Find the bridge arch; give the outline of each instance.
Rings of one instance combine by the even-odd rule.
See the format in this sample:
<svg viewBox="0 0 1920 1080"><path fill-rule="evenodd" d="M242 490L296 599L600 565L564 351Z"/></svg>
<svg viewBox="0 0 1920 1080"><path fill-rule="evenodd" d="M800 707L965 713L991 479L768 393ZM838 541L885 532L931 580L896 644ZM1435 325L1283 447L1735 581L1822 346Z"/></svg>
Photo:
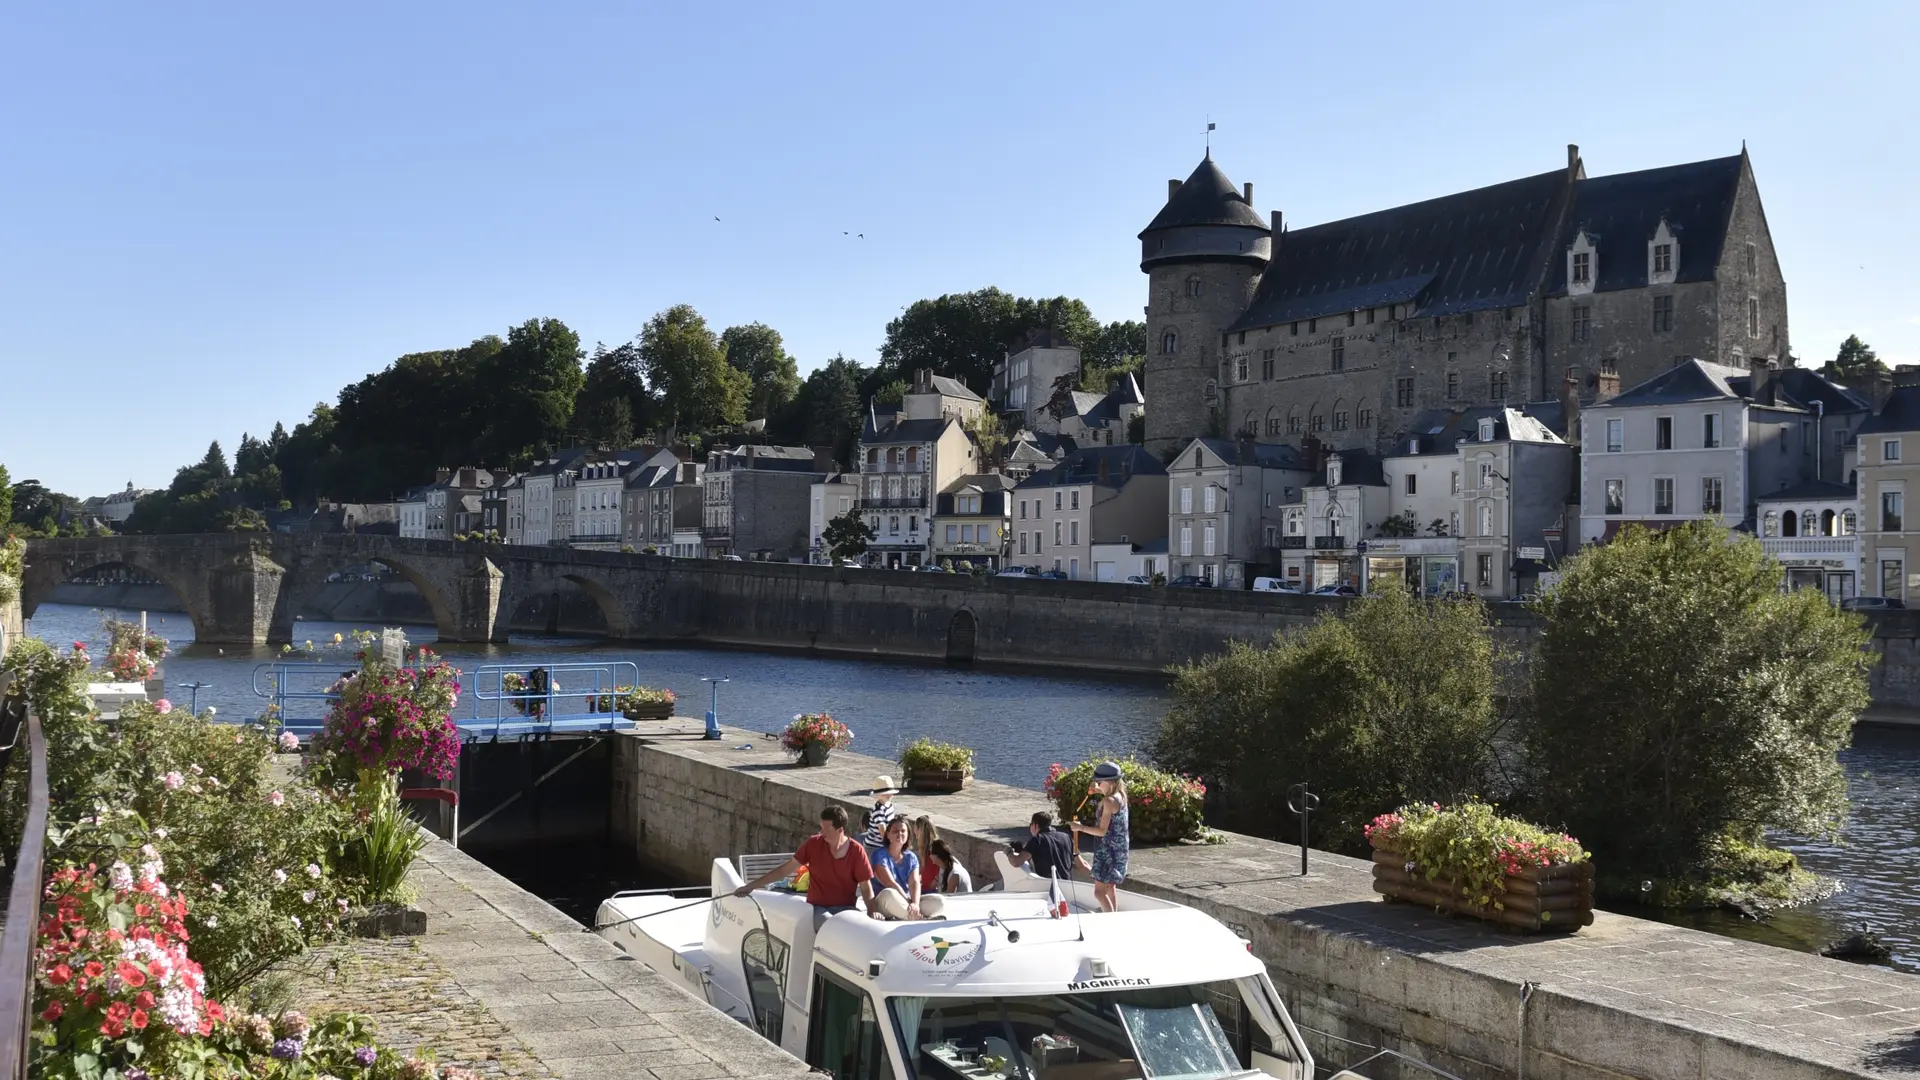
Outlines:
<svg viewBox="0 0 1920 1080"><path fill-rule="evenodd" d="M208 623L203 591L195 588L193 581L162 567L161 563L118 556L86 555L67 557L30 552L22 578L20 600L23 617L30 619L58 586L104 569L123 568L160 583L175 596L197 638Z"/></svg>
<svg viewBox="0 0 1920 1080"><path fill-rule="evenodd" d="M546 619L546 632L557 632L559 599L563 594L563 585L569 585L589 598L603 617L608 638L625 639L632 637L632 626L625 605L606 583L579 568L569 569L543 563L515 562L510 568L503 622L510 624L528 606L533 607L528 616Z"/></svg>
<svg viewBox="0 0 1920 1080"><path fill-rule="evenodd" d="M342 554L329 553L328 557L313 560L296 573L290 573L282 584L268 630L268 641L274 645L298 640L294 634L298 614L328 582L330 575L356 565L378 564L394 571L417 590L428 606L440 640L460 641L460 622L442 583L403 556Z"/></svg>
<svg viewBox="0 0 1920 1080"><path fill-rule="evenodd" d="M952 617L947 631L946 657L949 662L970 662L975 659L977 643L978 621L970 609L962 608Z"/></svg>

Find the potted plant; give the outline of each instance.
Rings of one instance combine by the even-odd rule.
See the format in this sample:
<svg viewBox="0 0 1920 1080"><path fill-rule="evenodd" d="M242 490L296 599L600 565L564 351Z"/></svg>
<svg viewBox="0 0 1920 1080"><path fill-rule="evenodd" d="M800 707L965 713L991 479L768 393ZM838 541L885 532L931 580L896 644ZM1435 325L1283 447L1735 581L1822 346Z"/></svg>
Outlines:
<svg viewBox="0 0 1920 1080"><path fill-rule="evenodd" d="M628 721L663 721L671 718L677 698L673 690L644 687L616 686L611 694L587 695L585 701L590 712L620 712Z"/></svg>
<svg viewBox="0 0 1920 1080"><path fill-rule="evenodd" d="M971 748L922 737L907 745L900 755L900 764L905 775L907 790L919 792L958 792L968 784L974 773L974 752Z"/></svg>
<svg viewBox="0 0 1920 1080"><path fill-rule="evenodd" d="M1491 805L1472 801L1460 805L1413 804L1375 818L1364 830L1373 852L1373 888L1388 899L1419 903L1525 932L1574 931L1593 922L1593 865L1576 839L1514 818L1499 816Z"/></svg>
<svg viewBox="0 0 1920 1080"><path fill-rule="evenodd" d="M795 716L783 733L782 742L786 749L799 755L801 764L812 766L825 765L833 749L845 749L853 740L853 734L844 724L825 713L803 713Z"/></svg>

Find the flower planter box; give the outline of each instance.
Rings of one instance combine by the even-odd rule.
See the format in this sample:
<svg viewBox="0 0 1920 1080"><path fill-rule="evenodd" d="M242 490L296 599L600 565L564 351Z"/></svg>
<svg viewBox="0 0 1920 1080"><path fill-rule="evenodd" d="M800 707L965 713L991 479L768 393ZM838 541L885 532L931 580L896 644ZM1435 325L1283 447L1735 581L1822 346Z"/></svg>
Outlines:
<svg viewBox="0 0 1920 1080"><path fill-rule="evenodd" d="M969 784L972 777L971 769L909 769L904 770L907 790L926 793L952 793L961 791Z"/></svg>
<svg viewBox="0 0 1920 1080"><path fill-rule="evenodd" d="M1492 894L1492 901L1503 906L1479 905L1477 897L1464 896L1459 883L1447 877L1429 878L1402 853L1384 850L1373 851L1373 889L1388 899L1415 903L1486 921L1525 933L1572 932L1593 923L1593 867L1591 861L1543 868L1530 867L1505 879L1506 892Z"/></svg>
<svg viewBox="0 0 1920 1080"><path fill-rule="evenodd" d="M624 717L630 721L638 722L645 721L664 721L672 718L674 705L667 702L640 703L629 706L622 711Z"/></svg>
<svg viewBox="0 0 1920 1080"><path fill-rule="evenodd" d="M832 751L830 746L820 743L809 743L800 750L800 764L804 766L824 766L827 762Z"/></svg>

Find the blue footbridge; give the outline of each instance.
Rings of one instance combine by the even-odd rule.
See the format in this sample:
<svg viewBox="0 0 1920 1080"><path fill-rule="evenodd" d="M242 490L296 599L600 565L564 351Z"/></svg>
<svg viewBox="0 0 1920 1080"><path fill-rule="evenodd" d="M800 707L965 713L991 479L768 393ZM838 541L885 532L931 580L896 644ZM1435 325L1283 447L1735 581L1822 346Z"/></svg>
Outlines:
<svg viewBox="0 0 1920 1080"><path fill-rule="evenodd" d="M638 665L630 661L524 665L489 665L460 673L462 689L454 716L463 743L539 740L553 736L606 733L634 726L619 706L620 692L640 685ZM252 691L265 701L277 728L294 733L303 743L321 730L348 672L323 662L284 661L258 665L252 673Z"/></svg>

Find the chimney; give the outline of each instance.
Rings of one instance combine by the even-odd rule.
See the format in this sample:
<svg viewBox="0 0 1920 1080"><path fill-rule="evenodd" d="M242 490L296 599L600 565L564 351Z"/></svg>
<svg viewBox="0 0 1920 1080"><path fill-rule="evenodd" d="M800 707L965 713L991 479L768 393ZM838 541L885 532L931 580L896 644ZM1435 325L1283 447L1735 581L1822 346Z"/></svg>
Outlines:
<svg viewBox="0 0 1920 1080"><path fill-rule="evenodd" d="M1774 403L1772 379L1775 364L1772 360L1759 356L1749 358L1750 385L1749 397L1755 404L1770 405Z"/></svg>
<svg viewBox="0 0 1920 1080"><path fill-rule="evenodd" d="M1322 468L1324 445L1318 437L1309 434L1302 442L1302 452L1307 472L1316 473Z"/></svg>
<svg viewBox="0 0 1920 1080"><path fill-rule="evenodd" d="M1182 181L1178 179L1169 179L1168 184L1168 199L1170 202L1182 186Z"/></svg>
<svg viewBox="0 0 1920 1080"><path fill-rule="evenodd" d="M1243 201L1250 206L1253 204L1253 185L1250 181L1243 184Z"/></svg>
<svg viewBox="0 0 1920 1080"><path fill-rule="evenodd" d="M1250 429L1243 429L1237 440L1238 459L1237 464L1244 465L1254 464L1255 459L1255 446L1256 440L1255 433Z"/></svg>
<svg viewBox="0 0 1920 1080"><path fill-rule="evenodd" d="M1277 256L1282 236L1284 223L1282 211L1276 209L1270 212L1271 252Z"/></svg>
<svg viewBox="0 0 1920 1080"><path fill-rule="evenodd" d="M451 477L451 469L448 467L437 467L435 477L435 483L444 483Z"/></svg>
<svg viewBox="0 0 1920 1080"><path fill-rule="evenodd" d="M758 445L749 445L745 447L746 453L746 468L752 469L757 459Z"/></svg>
<svg viewBox="0 0 1920 1080"><path fill-rule="evenodd" d="M1577 168L1580 160L1579 149L1577 145L1570 143L1567 147L1567 166L1570 172Z"/></svg>
<svg viewBox="0 0 1920 1080"><path fill-rule="evenodd" d="M1894 381L1891 375L1882 374L1876 376L1872 390L1873 414L1878 415L1882 412L1887 404L1894 387Z"/></svg>
<svg viewBox="0 0 1920 1080"><path fill-rule="evenodd" d="M1601 369L1595 376L1595 390L1594 400L1596 404L1606 401L1618 396L1620 392L1620 382L1617 370L1611 363L1603 362Z"/></svg>
<svg viewBox="0 0 1920 1080"><path fill-rule="evenodd" d="M1566 369L1561 389L1561 400L1566 439L1570 444L1579 445L1580 439L1580 393L1581 385L1580 370L1577 365L1569 365Z"/></svg>
<svg viewBox="0 0 1920 1080"><path fill-rule="evenodd" d="M1110 477L1110 471L1108 458L1105 454L1098 456L1098 480L1103 485L1108 484Z"/></svg>

